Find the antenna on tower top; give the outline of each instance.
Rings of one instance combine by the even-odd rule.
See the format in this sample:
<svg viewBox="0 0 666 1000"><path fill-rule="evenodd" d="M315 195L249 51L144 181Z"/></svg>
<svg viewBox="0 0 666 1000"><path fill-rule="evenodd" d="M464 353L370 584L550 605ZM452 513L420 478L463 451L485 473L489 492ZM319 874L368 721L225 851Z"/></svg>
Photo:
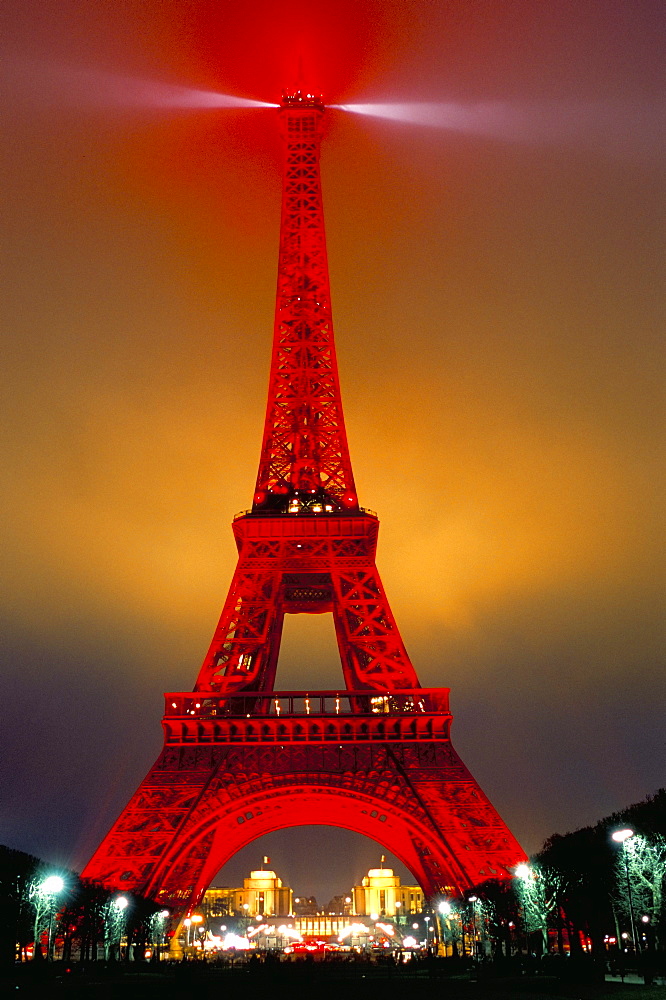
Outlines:
<svg viewBox="0 0 666 1000"><path fill-rule="evenodd" d="M323 111L324 107L322 95L318 90L307 86L304 79L303 56L299 54L297 64L297 69L296 80L294 84L288 87L283 88L282 95L281 107L289 106L294 107L298 106L313 107Z"/></svg>

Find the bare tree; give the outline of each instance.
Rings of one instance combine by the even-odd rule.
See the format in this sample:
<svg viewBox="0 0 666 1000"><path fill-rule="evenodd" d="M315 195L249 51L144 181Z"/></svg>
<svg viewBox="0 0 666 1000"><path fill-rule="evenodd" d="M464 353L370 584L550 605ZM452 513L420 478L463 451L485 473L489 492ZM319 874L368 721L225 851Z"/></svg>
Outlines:
<svg viewBox="0 0 666 1000"><path fill-rule="evenodd" d="M615 868L616 887L614 897L614 902L619 913L627 917L631 914L632 905L637 925L636 931L639 935L649 928L654 937L653 944L658 947L663 931L665 917L664 896L666 885L666 837L656 834L650 837L635 834L624 841L616 859Z"/></svg>

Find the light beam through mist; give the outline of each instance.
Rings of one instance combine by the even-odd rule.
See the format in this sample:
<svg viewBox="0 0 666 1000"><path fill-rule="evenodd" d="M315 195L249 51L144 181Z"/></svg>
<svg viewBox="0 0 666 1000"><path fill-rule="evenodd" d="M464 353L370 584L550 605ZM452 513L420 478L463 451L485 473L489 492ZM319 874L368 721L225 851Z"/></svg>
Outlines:
<svg viewBox="0 0 666 1000"><path fill-rule="evenodd" d="M405 102L332 105L338 109L361 115L431 128L467 133L511 142L534 143L575 143L581 146L620 152L629 148L643 152L663 150L666 131L666 102L587 102L579 103L550 101L516 103L491 101L474 103L452 102Z"/></svg>
<svg viewBox="0 0 666 1000"><path fill-rule="evenodd" d="M84 110L160 110L270 108L278 105L206 90L113 74L86 68L53 63L39 63L16 58L4 58L1 73L4 84L14 98L47 107L54 106Z"/></svg>

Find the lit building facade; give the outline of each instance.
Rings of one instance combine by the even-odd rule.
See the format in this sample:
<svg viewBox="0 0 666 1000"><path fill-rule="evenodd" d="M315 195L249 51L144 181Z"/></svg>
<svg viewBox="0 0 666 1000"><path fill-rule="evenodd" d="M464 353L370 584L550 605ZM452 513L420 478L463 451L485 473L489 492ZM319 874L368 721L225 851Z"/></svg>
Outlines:
<svg viewBox="0 0 666 1000"><path fill-rule="evenodd" d="M401 885L398 890L398 897L396 904L402 914L420 914L424 909L424 903L425 903L423 891L420 886L416 885L403 886ZM398 915L397 909L395 914Z"/></svg>
<svg viewBox="0 0 666 1000"><path fill-rule="evenodd" d="M398 917L405 915L422 913L424 903L423 890L418 886L403 886L400 879L391 868L369 869L368 875L363 878L361 884L352 888L353 914L359 916L368 916L372 915Z"/></svg>
<svg viewBox="0 0 666 1000"><path fill-rule="evenodd" d="M208 889L205 893L199 908L205 914L207 918L216 917L226 917L234 915L236 908L236 894L243 891L237 888L219 887L214 887Z"/></svg>
<svg viewBox="0 0 666 1000"><path fill-rule="evenodd" d="M351 916L364 917L389 917L398 920L423 913L424 905L423 890L417 885L402 885L400 878L391 868L382 867L370 869L359 885L354 886L349 895L334 897L326 911L318 907L314 897L294 896L291 888L284 885L274 871L262 868L251 872L241 887L217 887L206 890L200 909L207 919L241 917L255 920L259 917L291 917L295 926L304 936L337 934Z"/></svg>
<svg viewBox="0 0 666 1000"><path fill-rule="evenodd" d="M241 916L254 917L259 915L270 916L289 916L292 912L293 895L291 888L284 886L274 871L261 869L250 872L250 877L245 879L242 888L212 888L207 890L202 901L201 908L207 917Z"/></svg>

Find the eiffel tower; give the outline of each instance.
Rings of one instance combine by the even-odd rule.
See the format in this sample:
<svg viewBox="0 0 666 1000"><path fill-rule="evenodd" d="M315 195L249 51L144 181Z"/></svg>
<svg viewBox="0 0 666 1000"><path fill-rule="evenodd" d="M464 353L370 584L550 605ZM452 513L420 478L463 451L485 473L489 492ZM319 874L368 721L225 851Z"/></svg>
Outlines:
<svg viewBox="0 0 666 1000"><path fill-rule="evenodd" d="M275 325L266 418L253 506L232 521L239 559L217 628L192 692L165 694L164 749L86 867L83 876L112 888L140 892L182 912L197 904L219 869L240 849L262 835L284 828L312 823L341 827L370 837L401 859L429 897L459 892L486 879L507 877L526 855L451 745L448 688L422 688L402 641L374 562L379 521L374 513L359 506L345 433L333 332L319 164L324 106L320 96L298 89L284 94L278 113L286 154L283 188ZM284 615L332 613L345 682L338 690L280 691L274 687Z"/></svg>

